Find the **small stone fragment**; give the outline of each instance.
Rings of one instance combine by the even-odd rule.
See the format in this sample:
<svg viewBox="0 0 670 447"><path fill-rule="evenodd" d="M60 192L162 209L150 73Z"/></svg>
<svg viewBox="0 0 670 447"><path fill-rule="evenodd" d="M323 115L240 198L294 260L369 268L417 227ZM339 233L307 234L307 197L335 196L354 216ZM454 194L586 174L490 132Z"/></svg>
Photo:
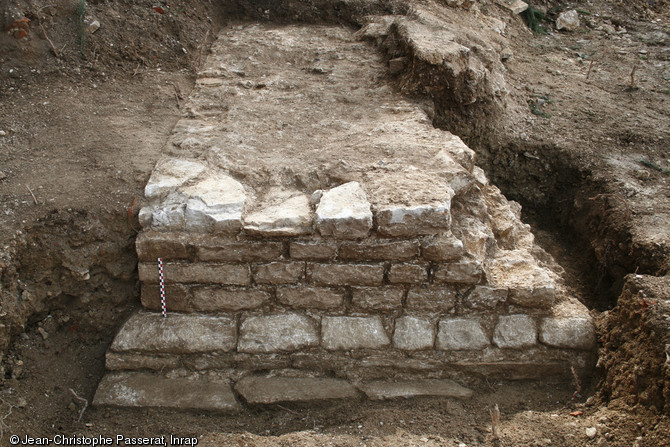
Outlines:
<svg viewBox="0 0 670 447"><path fill-rule="evenodd" d="M560 13L556 21L556 29L560 30L564 29L568 31L575 31L580 26L579 13L575 10L571 10Z"/></svg>
<svg viewBox="0 0 670 447"><path fill-rule="evenodd" d="M597 429L594 427L587 427L585 430L585 432L586 436L590 439L592 439L596 436L597 432Z"/></svg>

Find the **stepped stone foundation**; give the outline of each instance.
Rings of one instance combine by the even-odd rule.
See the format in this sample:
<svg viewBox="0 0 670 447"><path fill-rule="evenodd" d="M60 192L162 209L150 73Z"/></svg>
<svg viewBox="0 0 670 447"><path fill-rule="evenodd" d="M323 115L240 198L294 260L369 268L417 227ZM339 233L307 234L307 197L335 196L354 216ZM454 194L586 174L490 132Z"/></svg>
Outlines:
<svg viewBox="0 0 670 447"><path fill-rule="evenodd" d="M139 214L143 228L137 239L142 309L124 324L106 356L108 370L95 397L95 404L237 410L240 406L237 395L248 404L359 398L382 399L420 395L468 397L472 392L449 380L479 377L526 379L569 374L572 366L583 372L591 368L596 335L587 309L566 292L520 216L520 206L505 199L475 164L475 154L456 136L434 129L422 108L393 92L382 80L387 70L374 51L343 28L254 25L235 26L220 35L169 142L146 187L147 204ZM157 260L164 260L168 317L162 318Z"/></svg>

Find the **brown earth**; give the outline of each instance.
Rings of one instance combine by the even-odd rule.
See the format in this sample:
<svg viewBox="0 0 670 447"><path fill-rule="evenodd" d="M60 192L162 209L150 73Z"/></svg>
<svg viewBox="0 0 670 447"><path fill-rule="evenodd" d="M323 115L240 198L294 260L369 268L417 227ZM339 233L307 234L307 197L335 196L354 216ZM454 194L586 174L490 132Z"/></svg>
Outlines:
<svg viewBox="0 0 670 447"><path fill-rule="evenodd" d="M480 164L508 197L521 201L541 243L566 270L568 283L598 315L603 346L599 371L574 397L575 383L483 383L473 399L463 402L423 398L409 401L344 403L320 407L278 406L248 410L235 416L164 411L87 408L78 422L82 404L69 389L90 401L104 369L104 354L121 322L138 305L133 244L142 189L193 84L195 71L216 32L231 19L333 21L355 27L363 13L408 11L401 2L314 2L311 6L289 2L217 3L203 0L162 2L116 0L89 1L83 15L78 1L56 2L51 6L28 0L0 1L2 28L10 30L0 35L0 263L2 322L0 342L9 347L3 361L4 381L0 390L0 444L7 445L9 435L101 434L134 436L197 435L205 445L381 445L670 446L669 374L662 347L667 343L667 283L670 203L668 185L670 121L670 12L666 1L541 3L550 18L572 6L581 11L582 27L574 33L551 31L552 35L532 34L522 22L491 2L481 1L481 12L504 21L512 57L504 63L510 95L503 113L488 113L486 107L453 111L436 101L436 124L462 136L478 153ZM492 441L487 408L497 403L502 413L501 440ZM476 25L475 14L456 8L447 20ZM87 35L88 15L100 21L101 29ZM597 428L592 440L585 433L589 427Z"/></svg>

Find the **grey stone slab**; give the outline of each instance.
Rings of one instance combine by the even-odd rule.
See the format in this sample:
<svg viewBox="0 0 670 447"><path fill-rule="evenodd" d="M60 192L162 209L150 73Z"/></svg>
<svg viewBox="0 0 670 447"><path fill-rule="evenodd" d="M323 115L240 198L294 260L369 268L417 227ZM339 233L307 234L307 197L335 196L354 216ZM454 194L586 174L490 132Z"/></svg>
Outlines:
<svg viewBox="0 0 670 447"><path fill-rule="evenodd" d="M437 338L437 348L445 350L478 350L483 348L489 346L490 342L479 321L475 319L459 318L450 318L440 320Z"/></svg>
<svg viewBox="0 0 670 447"><path fill-rule="evenodd" d="M366 395L370 400L384 400L398 398L409 398L423 396L429 396L455 398L469 398L473 395L473 391L460 385L453 381L445 379L427 379L419 380L398 382L386 381L375 381L358 386Z"/></svg>
<svg viewBox="0 0 670 447"><path fill-rule="evenodd" d="M429 320L410 316L404 316L396 319L395 326L395 330L393 336L393 343L395 347L404 350L420 350L433 348L435 337L435 324Z"/></svg>
<svg viewBox="0 0 670 447"><path fill-rule="evenodd" d="M242 214L246 201L246 194L243 185L231 177L221 173L215 173L194 184L180 189L180 192L188 197L186 204L185 217L185 228L190 231L203 232L221 232L236 233L242 226Z"/></svg>
<svg viewBox="0 0 670 447"><path fill-rule="evenodd" d="M382 348L388 346L390 342L379 317L322 317L322 343L323 347L329 350L345 350L371 348Z"/></svg>
<svg viewBox="0 0 670 447"><path fill-rule="evenodd" d="M269 205L245 217L244 222L244 229L246 233L261 236L295 236L313 233L312 222L312 211L309 202L309 198L304 195L298 195L287 199L279 203Z"/></svg>
<svg viewBox="0 0 670 447"><path fill-rule="evenodd" d="M452 287L446 286L425 286L421 287L411 287L408 292L406 304L408 309L418 309L436 312L443 311L448 311L454 308L458 299L458 290Z"/></svg>
<svg viewBox="0 0 670 447"><path fill-rule="evenodd" d="M230 351L236 347L236 325L234 320L227 317L192 314L169 314L165 319L160 313L138 312L132 316L123 326L115 338L110 349L117 352L132 351L176 353L188 353L218 351Z"/></svg>
<svg viewBox="0 0 670 447"><path fill-rule="evenodd" d="M350 182L324 192L316 210L316 226L322 236L330 236L342 239L355 239L367 237L372 226L372 214L366 194L358 182Z"/></svg>
<svg viewBox="0 0 670 447"><path fill-rule="evenodd" d="M137 372L115 372L106 374L99 385L93 401L93 405L100 406L133 407L154 407L231 412L240 410L241 406L236 400L229 383L213 381L202 376L195 378L167 378L163 375Z"/></svg>
<svg viewBox="0 0 670 447"><path fill-rule="evenodd" d="M236 383L235 389L244 399L248 404L270 404L286 402L301 402L320 401L338 399L358 399L359 395L355 387L345 380L328 378L304 378L282 377L247 377Z"/></svg>
<svg viewBox="0 0 670 447"><path fill-rule="evenodd" d="M379 234L395 237L411 237L442 233L448 231L450 227L451 221L450 206L451 208L450 198L443 203L427 205L402 206L402 205L380 207L375 213L375 218L378 228Z"/></svg>
<svg viewBox="0 0 670 447"><path fill-rule="evenodd" d="M527 315L510 315L506 316L500 316L497 324L494 330L493 343L500 348L522 348L531 346L537 343L537 329L533 318Z"/></svg>
<svg viewBox="0 0 670 447"><path fill-rule="evenodd" d="M338 250L338 246L336 242L320 240L316 241L299 241L291 242L289 248L290 258L298 260L326 260L333 259L336 257Z"/></svg>
<svg viewBox="0 0 670 447"><path fill-rule="evenodd" d="M596 343L596 339L595 328L591 319L582 317L560 317L556 318L552 317L543 319L540 326L540 341L550 346L562 348L586 350L593 349Z"/></svg>
<svg viewBox="0 0 670 447"><path fill-rule="evenodd" d="M401 308L404 294L404 290L396 287L364 287L362 288L352 288L352 305L360 309L369 310L389 310Z"/></svg>
<svg viewBox="0 0 670 447"><path fill-rule="evenodd" d="M290 307L298 309L318 309L322 310L342 308L344 301L344 291L325 288L299 287L282 287L277 289L277 298L279 302Z"/></svg>
<svg viewBox="0 0 670 447"><path fill-rule="evenodd" d="M319 337L316 322L309 317L296 314L279 314L264 316L250 316L241 323L238 345L238 351L255 353L260 352L271 352L294 351L304 348L319 345Z"/></svg>
<svg viewBox="0 0 670 447"><path fill-rule="evenodd" d="M258 284L291 284L299 282L303 279L305 271L305 262L273 262L273 263L257 265L253 267L253 271L254 281Z"/></svg>

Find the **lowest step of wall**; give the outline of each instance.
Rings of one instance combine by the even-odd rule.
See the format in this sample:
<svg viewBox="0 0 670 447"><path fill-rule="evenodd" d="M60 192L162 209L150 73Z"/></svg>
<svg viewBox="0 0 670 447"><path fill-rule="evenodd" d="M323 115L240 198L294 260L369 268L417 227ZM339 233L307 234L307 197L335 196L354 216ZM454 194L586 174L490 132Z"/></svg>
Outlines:
<svg viewBox="0 0 670 447"><path fill-rule="evenodd" d="M433 128L421 107L394 93L384 81L386 67L371 48L355 39L349 30L335 27L244 24L225 30L217 40L165 151L145 189L148 204L139 215L144 228L137 241L143 307L121 329L107 355L107 372L94 399L96 404L230 410L239 408L238 396L252 404L366 396L374 399L416 395L468 396L472 392L451 381L477 377L538 378L591 369L595 344L594 328L587 309L565 291L557 274L546 266L547 256L536 247L528 227L519 221L520 206L505 199L475 164L474 153L457 137ZM162 318L157 258L164 261L168 317Z"/></svg>

